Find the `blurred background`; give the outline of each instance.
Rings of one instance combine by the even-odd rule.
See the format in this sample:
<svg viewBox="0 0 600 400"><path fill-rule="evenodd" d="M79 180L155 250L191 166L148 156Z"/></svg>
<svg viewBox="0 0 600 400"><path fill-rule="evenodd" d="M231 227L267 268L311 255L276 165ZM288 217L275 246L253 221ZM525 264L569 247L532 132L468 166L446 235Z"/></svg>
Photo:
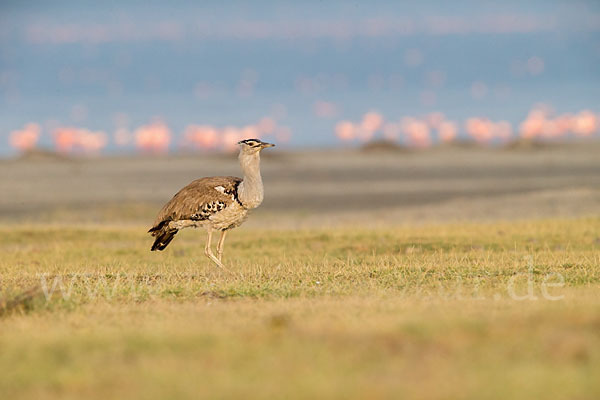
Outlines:
<svg viewBox="0 0 600 400"><path fill-rule="evenodd" d="M278 143L270 161L264 163L268 192L264 208L307 217L321 211L344 210L351 221L358 212L381 212L387 221L393 208L399 220L458 217L457 209L470 210L467 217L497 217L588 213L597 211L598 196L600 117L600 3L592 0L470 1L354 1L255 2L61 1L3 1L0 10L0 187L6 195L0 201L0 218L39 218L40 213L67 218L58 211L82 210L78 219L143 218L190 179L205 175L239 173L235 160L226 156L241 138L256 137Z"/></svg>

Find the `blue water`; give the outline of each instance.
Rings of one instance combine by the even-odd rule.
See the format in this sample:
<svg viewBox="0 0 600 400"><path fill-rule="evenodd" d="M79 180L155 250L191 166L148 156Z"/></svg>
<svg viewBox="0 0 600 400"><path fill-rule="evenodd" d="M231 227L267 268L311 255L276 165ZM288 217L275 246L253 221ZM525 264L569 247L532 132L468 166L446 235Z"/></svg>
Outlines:
<svg viewBox="0 0 600 400"><path fill-rule="evenodd" d="M40 145L51 147L50 127L58 125L76 126L113 133L117 114L126 114L129 130L160 116L179 137L187 124L240 125L253 124L266 115L276 117L278 124L292 129L291 147L334 146L337 142L332 129L340 119L358 121L365 112L375 109L394 122L405 116L419 116L434 111L444 112L448 118L460 122L471 116L483 116L496 120L505 119L517 125L535 103L547 103L560 112L574 112L588 108L600 113L600 8L595 1L463 2L398 2L294 2L229 2L223 6L183 2L175 8L160 2L129 2L123 6L101 2L46 2L0 5L0 157L15 153L8 145L8 134L28 122L39 122L44 128ZM333 118L319 118L312 109L316 101L333 102L340 111ZM458 24L458 32L438 33L430 18L441 16ZM505 32L499 33L485 23L501 15L509 21ZM534 57L543 61L542 71L528 71L526 62ZM486 88L481 96L473 97L472 88L477 81ZM527 30L510 20L531 21ZM70 27L68 37L60 39L60 28ZM100 40L90 39L94 30L102 32ZM369 34L368 25L385 27ZM340 27L349 29L341 38L336 31ZM111 142L105 152L117 150Z"/></svg>

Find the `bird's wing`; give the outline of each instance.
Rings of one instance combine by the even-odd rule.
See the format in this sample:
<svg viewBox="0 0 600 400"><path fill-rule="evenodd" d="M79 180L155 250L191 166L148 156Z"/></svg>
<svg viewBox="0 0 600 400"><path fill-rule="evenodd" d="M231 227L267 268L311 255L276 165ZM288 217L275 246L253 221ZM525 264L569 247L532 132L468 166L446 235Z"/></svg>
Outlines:
<svg viewBox="0 0 600 400"><path fill-rule="evenodd" d="M222 210L233 203L237 198L237 189L242 180L240 178L229 176L224 176L220 177L210 177L198 179L192 182L177 192L169 202L165 204L158 214L153 226L149 232L157 231L167 224L171 221L186 220L197 220L199 221L207 219L213 214Z"/></svg>

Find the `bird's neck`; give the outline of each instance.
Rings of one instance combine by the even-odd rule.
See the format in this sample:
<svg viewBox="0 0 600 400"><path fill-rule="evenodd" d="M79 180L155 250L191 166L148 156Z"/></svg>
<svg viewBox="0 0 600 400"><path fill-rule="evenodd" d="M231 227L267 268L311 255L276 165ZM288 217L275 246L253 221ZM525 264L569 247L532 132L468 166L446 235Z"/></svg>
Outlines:
<svg viewBox="0 0 600 400"><path fill-rule="evenodd" d="M238 189L238 197L243 206L248 209L255 208L259 206L263 201L264 193L263 185L260 170L260 156L258 152L253 154L248 154L240 153L239 159L242 171L243 171L243 179Z"/></svg>

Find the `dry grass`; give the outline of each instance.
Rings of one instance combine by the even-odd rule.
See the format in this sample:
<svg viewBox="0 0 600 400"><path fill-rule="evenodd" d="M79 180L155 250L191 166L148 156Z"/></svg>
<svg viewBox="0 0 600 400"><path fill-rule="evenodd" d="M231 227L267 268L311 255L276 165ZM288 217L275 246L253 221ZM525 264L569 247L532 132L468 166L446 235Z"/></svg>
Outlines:
<svg viewBox="0 0 600 400"><path fill-rule="evenodd" d="M598 398L600 369L600 218L503 223L457 224L375 229L347 228L297 231L245 228L230 234L225 255L233 274L222 274L203 257L201 232L183 231L165 253L149 253L150 240L143 228L95 226L1 226L0 261L1 296L10 297L33 285L41 284L49 300L42 297L27 308L5 314L0 321L0 397L32 399L79 398L305 398L475 398L479 399L534 398Z"/></svg>

